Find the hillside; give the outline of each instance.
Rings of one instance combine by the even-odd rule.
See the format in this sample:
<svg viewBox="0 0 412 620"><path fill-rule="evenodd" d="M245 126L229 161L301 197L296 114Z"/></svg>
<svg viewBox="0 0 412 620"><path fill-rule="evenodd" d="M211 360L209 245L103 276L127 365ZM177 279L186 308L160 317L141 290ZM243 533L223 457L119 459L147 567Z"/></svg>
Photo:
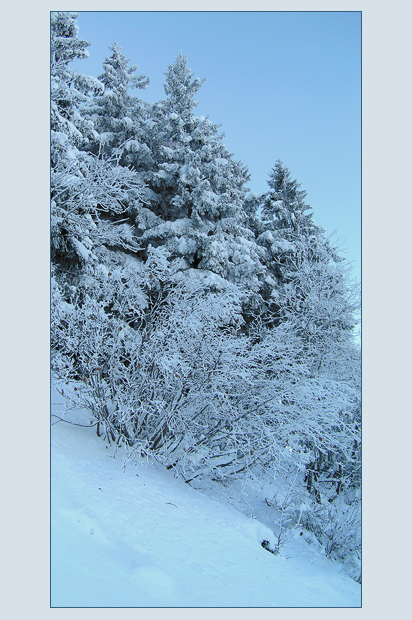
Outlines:
<svg viewBox="0 0 412 620"><path fill-rule="evenodd" d="M344 573L342 566L325 558L319 545L296 533L296 537L276 556L263 549L260 543L265 539L273 541L273 533L265 524L243 514L228 502L220 501L189 486L155 463L144 460L124 462L124 451L106 448L105 442L97 437L93 429L67 424L52 417L51 444L51 607L359 607L361 603L361 586ZM53 414L61 416L64 409L61 396L52 392ZM72 422L87 423L87 412L70 412ZM256 502L256 511L265 504L251 493L250 500Z"/></svg>

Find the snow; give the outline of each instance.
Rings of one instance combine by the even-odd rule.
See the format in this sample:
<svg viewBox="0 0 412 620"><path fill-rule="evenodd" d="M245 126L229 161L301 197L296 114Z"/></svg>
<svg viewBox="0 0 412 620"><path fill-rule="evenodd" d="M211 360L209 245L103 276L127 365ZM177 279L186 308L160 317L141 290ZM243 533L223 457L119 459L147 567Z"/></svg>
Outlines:
<svg viewBox="0 0 412 620"><path fill-rule="evenodd" d="M230 163L229 162L226 158L216 158L215 160L215 164L219 165L226 166Z"/></svg>
<svg viewBox="0 0 412 620"><path fill-rule="evenodd" d="M181 166L180 173L180 179L182 183L186 184L190 184L200 178L200 171L189 164L185 164Z"/></svg>
<svg viewBox="0 0 412 620"><path fill-rule="evenodd" d="M154 238L159 239L163 239L172 236L183 236L187 231L189 225L190 227L190 220L187 218L181 218L174 221L166 221L154 226L147 231L142 235L142 240Z"/></svg>
<svg viewBox="0 0 412 620"><path fill-rule="evenodd" d="M125 450L110 447L89 427L87 411L66 412L62 397L54 390L52 394L52 413L86 426L74 426L52 417L51 444L51 607L359 607L361 603L361 586L342 572L342 566L326 559L317 545L299 534L276 557L260 545L267 538L272 545L274 536L267 524L243 514L226 500L219 501L209 493L196 490L157 464L143 459L125 459ZM257 501L251 493L249 503Z"/></svg>
<svg viewBox="0 0 412 620"><path fill-rule="evenodd" d="M76 249L78 253L84 261L88 261L90 257L92 255L91 251L86 248L84 244L74 237L70 237L70 240L73 245Z"/></svg>

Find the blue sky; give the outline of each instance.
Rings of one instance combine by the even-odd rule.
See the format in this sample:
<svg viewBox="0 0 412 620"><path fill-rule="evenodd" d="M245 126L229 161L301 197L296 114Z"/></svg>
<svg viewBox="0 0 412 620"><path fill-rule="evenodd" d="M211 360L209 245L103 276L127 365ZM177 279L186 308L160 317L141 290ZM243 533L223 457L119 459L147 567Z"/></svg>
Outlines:
<svg viewBox="0 0 412 620"><path fill-rule="evenodd" d="M361 274L361 12L142 12L79 12L79 36L90 42L90 59L73 63L72 67L83 73L100 76L104 58L110 55L109 45L116 41L123 52L151 82L146 91L134 91L136 95L149 101L164 99L164 74L180 50L187 56L189 65L197 77L207 79L198 93L196 114L209 116L213 122L220 124L226 146L236 159L247 165L251 176L249 190L258 193L267 191L268 175L277 159L281 159L308 194L306 201L313 206L315 221L330 233L336 231L335 240L343 255L353 262L353 274L360 282Z"/></svg>

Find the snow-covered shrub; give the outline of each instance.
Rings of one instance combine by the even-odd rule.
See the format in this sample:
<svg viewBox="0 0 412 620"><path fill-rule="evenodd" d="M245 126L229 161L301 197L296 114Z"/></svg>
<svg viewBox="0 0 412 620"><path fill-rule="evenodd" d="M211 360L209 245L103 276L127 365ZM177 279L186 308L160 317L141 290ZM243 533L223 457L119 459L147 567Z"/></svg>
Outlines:
<svg viewBox="0 0 412 620"><path fill-rule="evenodd" d="M239 300L232 294L213 294L189 281L172 282L173 265L169 264L163 249L151 250L144 268L131 273L118 268L109 273L96 269L90 285L87 277L64 298L58 287L53 287L52 330L55 370L61 375L83 381L82 396L102 426L131 445L138 443L143 451L152 453L170 464L171 460L193 464L203 456L209 457L203 446L219 441L226 446L224 454L221 449L210 458L220 457L220 461L235 460L236 450L221 428L223 415L237 417L236 400L242 392L240 369L242 340L235 336L241 320ZM203 440L209 432L208 441Z"/></svg>
<svg viewBox="0 0 412 620"><path fill-rule="evenodd" d="M137 250L138 246L130 231L124 228L124 220L127 204L131 201L139 206L142 187L136 175L129 170L116 164L115 160L104 160L89 153L85 153L72 149L69 157L66 151L51 168L51 234L52 256L55 263L79 263L83 265L93 257L93 249L100 244ZM66 139L62 139L63 145L68 148Z"/></svg>
<svg viewBox="0 0 412 620"><path fill-rule="evenodd" d="M321 504L314 502L307 501L306 509L301 513L301 526L309 532L313 533L317 540L324 548L326 556L341 561L345 566L346 572L357 581L361 582L361 501L358 492L354 492L354 499L350 498L351 493L336 497L334 501Z"/></svg>
<svg viewBox="0 0 412 620"><path fill-rule="evenodd" d="M349 404L349 394L336 382L313 378L302 348L302 342L285 323L274 329L260 328L244 333L241 304L242 290L233 285L222 290L211 290L202 279L180 277L178 261L171 261L164 248L150 248L146 264L129 258L122 267L118 252L103 254L107 263L86 271L76 286L67 284L65 294L56 299L53 308L53 347L60 375L67 364L66 375L81 381L85 404L93 411L100 427L110 429L109 435L139 448L144 453L154 455L168 466L178 469L187 480L204 474L220 479L249 468L255 463L293 467L308 466L313 460L314 450L348 453L355 434L349 420L338 413ZM109 256L115 263L110 267Z"/></svg>
<svg viewBox="0 0 412 620"><path fill-rule="evenodd" d="M327 507L327 523L324 532L326 540L325 549L326 555L343 559L358 552L361 546L360 534L361 514L360 499L348 504L343 501L340 502L340 506L336 501Z"/></svg>
<svg viewBox="0 0 412 620"><path fill-rule="evenodd" d="M300 526L302 514L304 507L302 504L302 477L303 466L293 468L285 466L283 471L283 475L277 477L277 489L272 498L266 498L266 504L274 508L275 544L270 547L266 547L275 555L279 553L281 548L292 538L296 529Z"/></svg>

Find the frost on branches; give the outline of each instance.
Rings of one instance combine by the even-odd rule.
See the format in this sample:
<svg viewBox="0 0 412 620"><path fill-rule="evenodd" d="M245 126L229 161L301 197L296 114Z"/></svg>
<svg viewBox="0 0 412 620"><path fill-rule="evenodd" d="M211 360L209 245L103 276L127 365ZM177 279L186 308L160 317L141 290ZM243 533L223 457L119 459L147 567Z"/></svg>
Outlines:
<svg viewBox="0 0 412 620"><path fill-rule="evenodd" d="M74 384L77 402L92 411L98 435L127 448L128 454L152 456L189 482L201 478L229 481L237 475L276 476L283 491L272 501L277 507L280 547L288 527L298 523L318 538L328 555L358 562L360 545L360 352L352 337L358 310L358 295L341 257L313 220L303 192L280 161L269 174L269 193L247 197L247 170L228 153L217 127L207 118L195 116L196 96L202 84L189 69L182 53L166 72L165 100L150 105L131 95L130 88L144 89L148 83L113 44L99 80L72 72L69 62L86 57L88 44L78 38L75 13L61 12L51 14L51 123L52 369L58 385Z"/></svg>

